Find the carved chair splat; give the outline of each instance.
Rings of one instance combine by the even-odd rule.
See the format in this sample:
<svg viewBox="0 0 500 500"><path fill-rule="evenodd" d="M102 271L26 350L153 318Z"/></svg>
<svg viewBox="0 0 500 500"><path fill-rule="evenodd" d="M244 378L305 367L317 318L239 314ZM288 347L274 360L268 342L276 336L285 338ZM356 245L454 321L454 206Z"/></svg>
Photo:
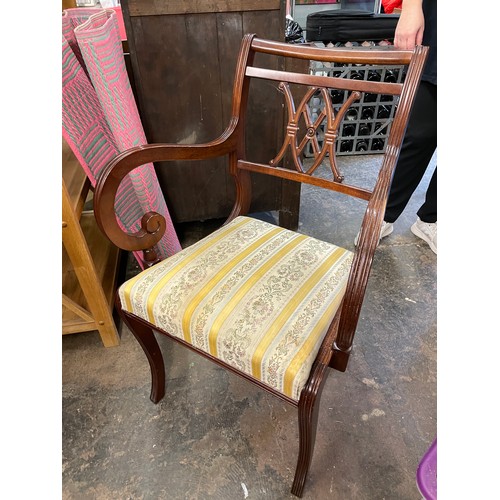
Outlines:
<svg viewBox="0 0 500 500"><path fill-rule="evenodd" d="M299 454L292 489L294 496L302 495L313 452L320 394L330 368L342 371L346 369L375 251L377 246L390 184L428 49L419 45L413 52L390 49L324 49L306 45L291 45L246 35L242 41L234 80L231 117L227 129L215 140L202 144L152 144L136 147L122 153L111 162L100 177L95 190L95 213L99 226L112 242L127 251L143 250L147 269L120 286L116 301L117 310L146 353L152 376L151 400L157 404L165 394L165 370L161 350L153 332L159 332L298 408ZM143 215L142 228L135 234L125 234L118 224L114 211L115 196L120 182L129 172L146 163L174 160L201 160L225 155L236 186L236 197L231 214L219 230L160 263L153 248L165 231L164 219L154 212ZM269 175L313 185L367 201L357 247L352 251L248 217L251 199L251 174ZM345 183L335 160L335 143L345 111L363 92L398 95L399 99L386 149L373 190ZM245 147L245 121L250 84L253 77L275 82L289 114L284 143L268 164L253 162ZM255 54L343 64L406 65L408 70L404 83L373 82L267 69L256 64L263 59ZM328 98L328 89L350 90L348 101L335 113ZM323 96L326 106L317 119L312 120L307 102L318 93ZM309 140L315 156L310 167L304 167L301 156ZM320 165L328 160L332 175L331 180L314 175ZM325 142L320 150L316 137L318 126L324 119L326 123ZM295 107L291 86L304 88L299 105ZM291 154L295 170L279 166L286 154Z"/></svg>

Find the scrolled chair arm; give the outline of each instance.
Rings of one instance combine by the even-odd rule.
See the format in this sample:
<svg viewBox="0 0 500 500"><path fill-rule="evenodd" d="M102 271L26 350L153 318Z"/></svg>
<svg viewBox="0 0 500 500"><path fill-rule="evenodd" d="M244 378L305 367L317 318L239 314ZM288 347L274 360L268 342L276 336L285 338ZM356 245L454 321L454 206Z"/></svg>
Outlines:
<svg viewBox="0 0 500 500"><path fill-rule="evenodd" d="M105 235L118 247L127 251L145 251L146 261L150 260L147 254L162 238L166 229L166 223L163 216L153 211L146 213L141 220L141 229L134 233L124 231L118 223L115 212L115 199L120 184L125 177L136 168L149 163L165 161L186 160L201 160L226 155L235 151L237 142L235 134L236 124L233 120L227 130L217 139L209 143L188 145L170 144L150 144L131 148L117 155L103 170L96 183L94 198L94 212L98 225Z"/></svg>

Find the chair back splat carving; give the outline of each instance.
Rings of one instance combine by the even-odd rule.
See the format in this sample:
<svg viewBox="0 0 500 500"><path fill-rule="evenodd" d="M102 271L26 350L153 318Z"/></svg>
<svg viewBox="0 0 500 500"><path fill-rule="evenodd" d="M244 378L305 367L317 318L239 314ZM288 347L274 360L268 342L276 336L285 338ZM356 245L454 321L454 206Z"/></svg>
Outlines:
<svg viewBox="0 0 500 500"><path fill-rule="evenodd" d="M118 155L102 173L95 190L95 213L99 226L111 241L126 251L143 250L149 267L122 285L117 293L116 306L121 316L141 345L149 361L152 378L151 400L159 402L165 394L165 374L161 351L153 332L159 332L298 408L299 451L292 493L301 497L312 456L320 394L330 368L342 371L346 369L375 251L377 246L390 184L427 54L427 47L418 46L414 51L397 50L392 47L374 49L328 49L305 45L291 45L245 35L242 42L234 80L231 117L226 130L211 142L200 144L152 144L135 147ZM173 160L201 160L225 156L236 187L234 206L225 224L212 234L164 261L158 262L154 248L165 232L165 221L155 212L146 213L136 233L124 233L117 221L114 206L118 187L125 176L143 164ZM354 251L267 223L248 216L251 202L251 175L274 176L323 188L366 201L366 209L361 225L357 247ZM378 175L372 189L346 182L336 159L336 140L348 109L362 98L364 93L398 96L396 110ZM248 98L253 80L263 80L276 87L276 95L287 109L284 142L266 164L253 159L245 144L245 124ZM287 59L328 63L401 66L407 71L403 83L389 83L297 72L282 62ZM347 91L348 97L342 105L333 107L329 93L332 89ZM313 99L321 100L325 106L313 115L310 104ZM303 158L306 146L314 153L308 162ZM283 63L267 68L270 58L277 58ZM325 132L322 144L317 140L320 127Z"/></svg>

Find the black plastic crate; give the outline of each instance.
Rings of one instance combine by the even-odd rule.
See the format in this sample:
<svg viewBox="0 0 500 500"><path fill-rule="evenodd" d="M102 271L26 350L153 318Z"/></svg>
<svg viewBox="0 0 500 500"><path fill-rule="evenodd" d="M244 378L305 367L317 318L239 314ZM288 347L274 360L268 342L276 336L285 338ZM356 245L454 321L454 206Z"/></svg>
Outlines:
<svg viewBox="0 0 500 500"><path fill-rule="evenodd" d="M399 97L390 95L384 95L364 94L360 101L353 103L347 111L340 127L335 150L337 155L374 154L384 152L397 105ZM405 66L342 65L335 63L321 63L312 61L310 70L312 74L340 77L401 83L404 79L406 71ZM348 97L350 91L337 91L331 90L330 96L335 112L339 109ZM309 109L314 121L323 107L322 96L318 95L312 98L309 103ZM321 149L324 139L324 123L317 128L318 143ZM310 144L304 152L306 157L314 156ZM376 45L372 42L365 42L365 45L369 44ZM336 47L345 45L337 43Z"/></svg>

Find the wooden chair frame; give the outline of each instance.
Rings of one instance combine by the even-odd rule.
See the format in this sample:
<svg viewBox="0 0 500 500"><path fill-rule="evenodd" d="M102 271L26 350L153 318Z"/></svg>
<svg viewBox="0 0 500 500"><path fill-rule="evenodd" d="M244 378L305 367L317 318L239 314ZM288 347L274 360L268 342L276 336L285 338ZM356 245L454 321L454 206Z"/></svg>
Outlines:
<svg viewBox="0 0 500 500"><path fill-rule="evenodd" d="M301 497L313 453L320 395L330 367L342 372L346 369L375 251L378 244L390 184L427 53L427 47L417 46L414 51L389 49L325 49L307 45L293 45L260 39L250 34L243 37L234 80L231 120L222 135L209 143L188 145L172 144L151 144L133 148L118 155L107 167L98 181L95 192L95 212L98 224L111 241L124 250L132 251L143 250L146 267L158 262L154 247L165 231L165 222L159 214L150 212L144 215L141 230L134 234L125 234L119 226L114 213L114 201L120 181L134 169L146 163L173 160L198 160L228 155L229 168L236 185L236 200L226 223L249 212L251 197L251 171L318 186L366 200L367 205L343 301L330 326L298 402L272 389L255 379L122 309L118 297L115 306L142 347L149 361L152 377L151 401L158 403L165 394L165 371L161 351L153 332L158 331L255 384L298 408L299 434L299 454L292 490L293 495ZM400 95L381 167L373 190L344 184L336 165L334 145L343 115L353 101L360 98L363 92ZM279 82L279 88L284 94L288 112L288 121L284 143L277 156L266 165L245 160L245 118L250 81L253 77ZM256 52L274 56L345 64L404 65L408 68L404 83L373 82L266 69L254 66ZM314 163L308 170L304 169L300 156L307 140L314 138L318 121L312 122L307 106L308 99L317 91L323 93L326 109L322 118L327 120L324 147L320 150L313 140ZM327 88L345 89L351 92L347 103L334 115L327 94ZM327 157L327 152L333 176L332 180L312 176L314 171ZM290 83L309 87L297 109L293 102ZM287 150L291 153L296 171L277 166ZM301 141L297 138L300 117L305 120L307 137Z"/></svg>

